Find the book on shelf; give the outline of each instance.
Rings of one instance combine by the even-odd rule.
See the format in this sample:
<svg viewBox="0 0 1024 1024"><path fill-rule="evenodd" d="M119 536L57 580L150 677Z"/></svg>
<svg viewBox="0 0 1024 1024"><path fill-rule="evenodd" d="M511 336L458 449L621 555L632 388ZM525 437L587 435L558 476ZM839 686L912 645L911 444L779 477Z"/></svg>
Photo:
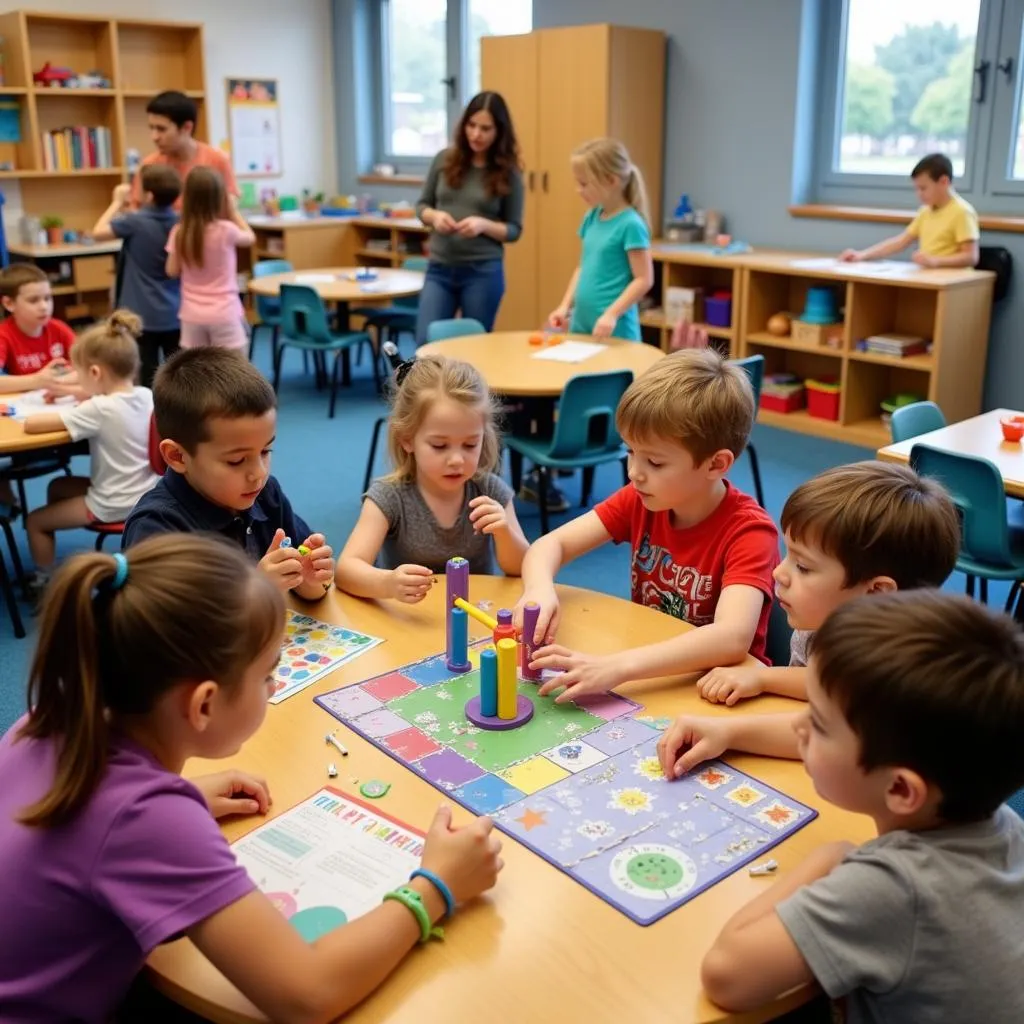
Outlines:
<svg viewBox="0 0 1024 1024"><path fill-rule="evenodd" d="M864 344L865 350L874 353L897 357L905 357L926 353L928 349L928 341L922 337L891 333L868 336Z"/></svg>
<svg viewBox="0 0 1024 1024"><path fill-rule="evenodd" d="M109 168L113 167L112 141L110 129L103 127L74 126L42 133L41 140L44 170L53 172Z"/></svg>

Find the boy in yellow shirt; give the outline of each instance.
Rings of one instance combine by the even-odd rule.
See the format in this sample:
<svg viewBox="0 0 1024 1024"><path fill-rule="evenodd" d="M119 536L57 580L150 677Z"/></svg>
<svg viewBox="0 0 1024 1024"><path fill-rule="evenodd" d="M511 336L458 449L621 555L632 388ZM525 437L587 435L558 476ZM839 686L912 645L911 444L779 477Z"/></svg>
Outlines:
<svg viewBox="0 0 1024 1024"><path fill-rule="evenodd" d="M863 250L847 249L839 256L843 261L856 262L881 258L903 251L916 240L919 247L911 259L922 268L955 268L976 266L979 256L979 227L976 210L952 188L953 173L951 161L943 153L924 156L910 174L922 205L912 221L903 232Z"/></svg>

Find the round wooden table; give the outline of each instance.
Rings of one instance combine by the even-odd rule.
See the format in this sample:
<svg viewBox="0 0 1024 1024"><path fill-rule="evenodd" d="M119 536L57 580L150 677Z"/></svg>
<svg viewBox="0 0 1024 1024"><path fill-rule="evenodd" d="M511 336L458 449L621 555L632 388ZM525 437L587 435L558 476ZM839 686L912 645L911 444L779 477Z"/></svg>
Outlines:
<svg viewBox="0 0 1024 1024"><path fill-rule="evenodd" d="M334 303L373 302L418 294L422 289L425 275L420 272L387 268L373 268L378 276L373 281L359 281L352 278L361 267L331 267L296 271L250 279L248 283L248 290L251 294L267 297L277 297L282 284L306 285L314 289L324 301Z"/></svg>
<svg viewBox="0 0 1024 1024"><path fill-rule="evenodd" d="M649 927L641 927L511 838L503 837L505 866L497 887L485 898L462 909L446 930L446 941L413 952L383 986L344 1019L361 1024L445 1024L479 1019L590 1024L602 1020L755 1023L768 1020L804 1002L808 993L797 992L755 1013L733 1017L711 1004L702 993L699 977L700 960L728 917L772 882L740 870ZM387 641L280 705L269 707L264 725L232 762L267 778L274 798L272 814L295 805L328 783L325 765L338 757L325 747L324 734L337 727L351 755L338 763L340 789L355 792L349 778L385 780L393 785L379 805L387 813L425 831L442 797L429 783L344 727L312 701L313 696L393 669L444 649L444 581L419 605L365 601L333 592L311 611L319 618L383 637ZM572 587L559 587L564 616L559 639L572 646L599 653L666 639L690 627L659 612L620 599ZM212 1021L235 1024L266 1019L184 938L154 951L148 963L151 979L165 993ZM869 821L820 802L800 763L736 755L729 761L820 811L819 817L770 852L785 872L817 846L834 839L867 840L871 832ZM680 713L739 714L787 710L799 706L785 698L759 698L726 710L701 702L689 676L626 684L619 690L646 706L649 715L664 716ZM521 581L494 577L472 577L470 599L511 607L521 592ZM233 842L264 819L248 819L226 824L225 833ZM186 774L202 774L225 765L199 761L188 764ZM468 813L455 806L457 823L469 821ZM471 635L484 635L474 622Z"/></svg>
<svg viewBox="0 0 1024 1024"><path fill-rule="evenodd" d="M565 335L568 340L602 343L605 350L580 362L572 363L532 358L544 349L529 344L529 338L538 332L512 331L459 337L420 346L418 355L436 354L470 363L480 371L491 390L506 396L557 397L561 395L568 380L577 375L628 369L638 376L663 357L664 353L658 348L643 343L611 339L603 343L591 337L582 335Z"/></svg>
<svg viewBox="0 0 1024 1024"><path fill-rule="evenodd" d="M0 456L16 455L72 443L70 435L64 430L42 434L29 434L25 432L23 422L4 415L0 419ZM19 400L24 393L0 394L0 404L8 405L17 407Z"/></svg>

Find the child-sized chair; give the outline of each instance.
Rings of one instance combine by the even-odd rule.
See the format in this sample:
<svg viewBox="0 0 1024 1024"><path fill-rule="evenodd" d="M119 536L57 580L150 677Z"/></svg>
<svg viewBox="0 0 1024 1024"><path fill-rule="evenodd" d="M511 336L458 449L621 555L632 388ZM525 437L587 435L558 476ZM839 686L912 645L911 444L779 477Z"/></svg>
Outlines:
<svg viewBox="0 0 1024 1024"><path fill-rule="evenodd" d="M910 464L919 474L936 479L946 487L961 516L962 528L961 548L956 567L967 576L967 594L973 598L975 576L980 580L980 600L987 603L987 580L1002 580L1012 582L1005 609L1021 621L1024 610L1024 591L1021 586L1024 576L1024 533L1011 529L1007 517L1004 482L997 466L985 458L951 452L918 443L911 449Z"/></svg>
<svg viewBox="0 0 1024 1024"><path fill-rule="evenodd" d="M537 468L540 478L538 493L542 535L549 530L547 501L550 469L583 469L581 507L589 503L596 466L613 461L621 461L624 484L628 482L627 452L615 425L616 408L634 376L630 370L621 370L605 373L574 376L567 382L559 403L559 412L551 437L510 435L503 438L509 454L513 490L518 492L521 484L523 457L529 459Z"/></svg>
<svg viewBox="0 0 1024 1024"><path fill-rule="evenodd" d="M335 332L331 330L323 301L314 289L305 285L283 285L280 290L281 302L281 324L274 359L273 386L276 394L279 387L281 365L286 348L292 347L314 354L314 360L332 352L335 356L331 374L331 388L328 418L334 418L340 363L343 355L354 347L369 340L369 335L362 331ZM379 389L379 369L374 359L374 377Z"/></svg>
<svg viewBox="0 0 1024 1024"><path fill-rule="evenodd" d="M374 354L379 358L384 342L390 339L397 344L401 333L415 333L419 302L419 294L397 297L392 304L385 305L358 307L351 310L351 314L364 318L363 329L375 331L376 343L373 347ZM413 256L402 261L401 270L424 273L428 265L427 257ZM363 350L361 346L357 354L357 363L361 358Z"/></svg>
<svg viewBox="0 0 1024 1024"><path fill-rule="evenodd" d="M482 323L472 318L457 318L453 319L435 321L428 325L426 337L427 343L441 341L464 336L468 336L488 333Z"/></svg>
<svg viewBox="0 0 1024 1024"><path fill-rule="evenodd" d="M281 306L280 299L267 296L256 295L255 302L259 321L253 325L250 336L249 359L252 359L258 331L269 327L271 334L271 351L272 361L277 345L278 334L281 323ZM253 266L252 275L254 279L290 272L294 269L289 261L281 259L272 259L257 261Z"/></svg>
<svg viewBox="0 0 1024 1024"><path fill-rule="evenodd" d="M893 443L898 443L947 426L945 417L938 405L930 401L919 401L895 409L891 414L890 429Z"/></svg>
<svg viewBox="0 0 1024 1024"><path fill-rule="evenodd" d="M25 637L26 633L14 590L11 573L9 574L2 552L0 552L0 586L10 617L15 637L21 639ZM9 519L5 516L0 516L0 528L4 533L11 560L14 579L24 583L24 572Z"/></svg>
<svg viewBox="0 0 1024 1024"><path fill-rule="evenodd" d="M750 380L754 394L755 417L759 405L760 395L763 379L765 359L763 355L756 355L733 361L735 365L744 370L747 374ZM757 454L752 442L748 440L746 450L749 455L756 499L759 505L764 508L765 504L762 484Z"/></svg>

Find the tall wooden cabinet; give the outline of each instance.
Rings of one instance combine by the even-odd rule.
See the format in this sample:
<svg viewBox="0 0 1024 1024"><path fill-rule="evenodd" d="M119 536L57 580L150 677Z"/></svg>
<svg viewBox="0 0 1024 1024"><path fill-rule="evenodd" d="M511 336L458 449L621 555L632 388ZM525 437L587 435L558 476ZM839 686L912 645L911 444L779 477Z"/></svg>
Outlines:
<svg viewBox="0 0 1024 1024"><path fill-rule="evenodd" d="M523 156L525 183L524 225L522 239L506 248L506 291L496 328L525 329L538 327L559 302L579 257L578 227L585 212L570 167L570 154L580 144L595 137L610 136L622 140L643 174L649 197L652 235L661 223L666 37L657 31L598 24L539 30L526 35L482 38L481 43L482 88L500 92L508 102Z"/></svg>

